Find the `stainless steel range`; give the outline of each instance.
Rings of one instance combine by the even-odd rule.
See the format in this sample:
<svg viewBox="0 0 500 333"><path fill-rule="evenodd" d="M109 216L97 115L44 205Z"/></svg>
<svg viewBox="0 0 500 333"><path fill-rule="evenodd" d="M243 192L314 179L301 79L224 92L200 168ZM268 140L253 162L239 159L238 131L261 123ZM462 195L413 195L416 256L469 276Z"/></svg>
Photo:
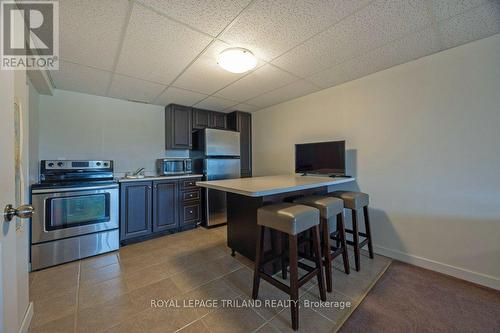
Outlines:
<svg viewBox="0 0 500 333"><path fill-rule="evenodd" d="M42 160L40 164L40 183L32 186L32 204L37 213L32 217L31 234L31 269L35 270L115 250L119 248L119 218L118 214L119 186L113 179L113 161L57 161Z"/></svg>

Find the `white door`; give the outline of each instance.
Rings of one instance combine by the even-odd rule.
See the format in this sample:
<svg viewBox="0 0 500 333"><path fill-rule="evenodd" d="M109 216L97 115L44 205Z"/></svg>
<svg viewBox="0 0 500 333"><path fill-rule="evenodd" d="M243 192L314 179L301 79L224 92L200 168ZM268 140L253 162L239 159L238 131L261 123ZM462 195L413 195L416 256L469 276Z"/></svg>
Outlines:
<svg viewBox="0 0 500 333"><path fill-rule="evenodd" d="M28 287L18 285L20 272L18 262L25 259L18 258L16 232L16 226L17 216L13 216L11 220L5 215L4 210L8 205L12 205L11 213L15 213L16 197L16 140L16 135L14 99L14 71L0 70L0 213L0 282L1 286L0 295L0 332L10 333L18 332L21 328L27 304L19 304L23 302L20 290ZM19 186L19 179L17 179L17 186ZM20 211L17 212L22 215Z"/></svg>

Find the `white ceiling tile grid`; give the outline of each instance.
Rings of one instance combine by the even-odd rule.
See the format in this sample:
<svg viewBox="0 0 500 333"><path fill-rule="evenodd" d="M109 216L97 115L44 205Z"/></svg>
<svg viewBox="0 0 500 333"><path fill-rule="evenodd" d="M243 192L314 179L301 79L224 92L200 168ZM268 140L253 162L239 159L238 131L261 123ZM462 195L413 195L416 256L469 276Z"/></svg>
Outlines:
<svg viewBox="0 0 500 333"><path fill-rule="evenodd" d="M266 64L253 72L216 93L214 95L221 97L242 102L268 91L278 88L298 79L288 73L269 64Z"/></svg>
<svg viewBox="0 0 500 333"><path fill-rule="evenodd" d="M175 103L229 112L237 109L250 112L318 90L316 86L325 88L364 76L438 51L492 35L500 32L500 0L225 0L116 0L110 1L88 0L60 0L60 17L61 59L60 70L50 72L56 88L164 105ZM247 47L260 58L258 67L250 73L234 74L222 70L217 64L217 55L227 47Z"/></svg>
<svg viewBox="0 0 500 333"><path fill-rule="evenodd" d="M300 97L305 95L322 89L315 85L310 83L305 80L299 80L285 86L263 94L259 96L252 99L248 100L248 103L263 108L289 100Z"/></svg>
<svg viewBox="0 0 500 333"><path fill-rule="evenodd" d="M156 104L163 105L167 105L172 103L184 105L191 106L204 99L208 97L207 95L192 91L178 88L170 86L153 102Z"/></svg>
<svg viewBox="0 0 500 333"><path fill-rule="evenodd" d="M429 4L432 14L436 19L438 21L444 20L489 2L494 2L499 0L426 0Z"/></svg>
<svg viewBox="0 0 500 333"><path fill-rule="evenodd" d="M213 39L172 21L138 4L134 4L116 70L119 73L163 84L169 84Z"/></svg>
<svg viewBox="0 0 500 333"><path fill-rule="evenodd" d="M239 16L234 24L221 35L222 40L233 44L237 44L250 49L261 59L268 61L331 25L339 21L370 1L366 0L311 0L307 1L299 0L258 0L251 5Z"/></svg>
<svg viewBox="0 0 500 333"><path fill-rule="evenodd" d="M228 108L223 111L225 112L229 112L237 110L239 111L248 112L254 112L259 110L260 108L256 106L245 103L241 103L234 106Z"/></svg>
<svg viewBox="0 0 500 333"><path fill-rule="evenodd" d="M177 87L197 91L202 93L211 94L219 90L245 75L246 74L237 74L229 72L223 69L218 65L216 56L223 50L230 47L229 45L219 41L216 41L184 72L181 75L173 84Z"/></svg>
<svg viewBox="0 0 500 333"><path fill-rule="evenodd" d="M126 76L115 74L112 79L111 85L109 89L108 96L123 99L151 103L166 87L166 86L159 84L138 79Z"/></svg>
<svg viewBox="0 0 500 333"><path fill-rule="evenodd" d="M250 0L159 0L138 0L142 3L155 9L155 10L206 33L215 36L221 32L250 2Z"/></svg>
<svg viewBox="0 0 500 333"><path fill-rule="evenodd" d="M120 38L125 27L129 9L129 2L126 0L104 1L100 0L89 0L85 1L77 0L65 0L59 1L60 11L60 57L65 60L106 70L112 70L119 48Z"/></svg>
<svg viewBox="0 0 500 333"><path fill-rule="evenodd" d="M482 6L478 7L449 19L438 24L438 29L445 48L450 48L479 39L487 37L500 32L500 1L490 1Z"/></svg>
<svg viewBox="0 0 500 333"><path fill-rule="evenodd" d="M56 88L59 89L75 91L90 94L102 96L106 96L106 91L111 79L112 73L81 65L62 61L59 62L59 70L51 71L50 74Z"/></svg>
<svg viewBox="0 0 500 333"><path fill-rule="evenodd" d="M196 106L194 107L205 109L216 111L223 111L228 109L234 106L239 103L236 101L230 100L214 96L211 96L194 105Z"/></svg>
<svg viewBox="0 0 500 333"><path fill-rule="evenodd" d="M376 0L355 14L296 48L276 59L273 63L299 76L304 77L341 63L396 39L431 24L425 2L420 0L416 1L410 0Z"/></svg>
<svg viewBox="0 0 500 333"><path fill-rule="evenodd" d="M309 77L308 79L320 86L326 88L359 78L384 69L434 53L440 50L439 39L434 29L430 28L425 29L372 51Z"/></svg>

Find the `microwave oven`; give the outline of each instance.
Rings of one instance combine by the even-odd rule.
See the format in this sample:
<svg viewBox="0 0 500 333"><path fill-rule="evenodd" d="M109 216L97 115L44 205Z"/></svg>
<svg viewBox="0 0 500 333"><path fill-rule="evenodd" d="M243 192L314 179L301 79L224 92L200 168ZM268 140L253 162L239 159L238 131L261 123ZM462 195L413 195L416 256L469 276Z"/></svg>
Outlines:
<svg viewBox="0 0 500 333"><path fill-rule="evenodd" d="M192 173L192 160L190 159L166 158L162 159L157 159L157 170L159 175L171 175L188 174Z"/></svg>

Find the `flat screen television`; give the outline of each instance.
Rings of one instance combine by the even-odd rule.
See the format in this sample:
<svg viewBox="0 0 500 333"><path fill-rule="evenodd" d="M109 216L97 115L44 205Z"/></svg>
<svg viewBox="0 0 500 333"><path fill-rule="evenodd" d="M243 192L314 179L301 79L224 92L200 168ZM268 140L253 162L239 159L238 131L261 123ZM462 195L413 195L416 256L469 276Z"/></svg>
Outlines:
<svg viewBox="0 0 500 333"><path fill-rule="evenodd" d="M300 144L295 144L295 172L298 173L319 174L338 175L345 175L345 141L333 141L329 142L324 142Z"/></svg>

